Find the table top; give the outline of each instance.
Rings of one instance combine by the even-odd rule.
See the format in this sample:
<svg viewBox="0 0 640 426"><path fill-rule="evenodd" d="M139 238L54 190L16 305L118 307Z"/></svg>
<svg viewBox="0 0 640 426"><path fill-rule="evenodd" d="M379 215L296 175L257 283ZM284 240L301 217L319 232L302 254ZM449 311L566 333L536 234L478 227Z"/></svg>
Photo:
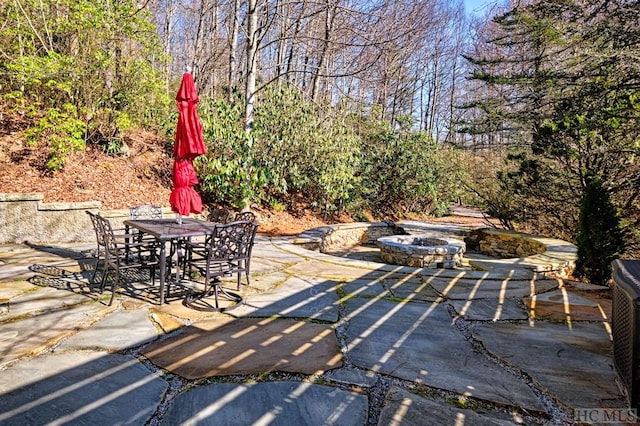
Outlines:
<svg viewBox="0 0 640 426"><path fill-rule="evenodd" d="M128 226L135 228L145 233L152 235L156 238L162 240L167 240L179 238L191 237L212 234L216 223L192 218L182 218L182 223L178 224L176 219L147 219L125 220L123 223Z"/></svg>

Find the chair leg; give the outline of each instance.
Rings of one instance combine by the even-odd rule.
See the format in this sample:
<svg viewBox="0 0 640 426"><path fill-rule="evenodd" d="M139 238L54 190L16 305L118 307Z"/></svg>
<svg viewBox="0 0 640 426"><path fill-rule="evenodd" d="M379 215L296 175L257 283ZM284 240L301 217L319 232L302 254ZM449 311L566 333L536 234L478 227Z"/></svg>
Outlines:
<svg viewBox="0 0 640 426"><path fill-rule="evenodd" d="M250 286L249 276L250 274L250 257L246 262L245 277L246 275L247 286Z"/></svg>
<svg viewBox="0 0 640 426"><path fill-rule="evenodd" d="M120 276L119 269L116 269L116 277L112 285L112 292L110 300L108 305L111 306L114 300L115 294L117 289L117 285L119 282Z"/></svg>
<svg viewBox="0 0 640 426"><path fill-rule="evenodd" d="M97 265L96 263L96 268L94 271L94 276L91 281L95 281L95 276L97 275L98 269L99 268L102 275L100 275L104 278L107 272L107 268L106 261L103 259L101 262L99 259ZM101 278L101 292L102 290L104 285L102 283L103 280Z"/></svg>
<svg viewBox="0 0 640 426"><path fill-rule="evenodd" d="M100 293L102 294L104 291L105 286L106 282L106 278L108 274L109 269L107 265L103 268L103 272L100 284Z"/></svg>
<svg viewBox="0 0 640 426"><path fill-rule="evenodd" d="M192 256L190 252L186 251L183 257L182 273L182 277L180 277L184 280L187 275L187 268L189 268L189 272L188 276L191 277L191 264Z"/></svg>
<svg viewBox="0 0 640 426"><path fill-rule="evenodd" d="M95 282L95 277L96 277L100 262L99 258L96 262L92 276L90 280L91 283Z"/></svg>
<svg viewBox="0 0 640 426"><path fill-rule="evenodd" d="M219 309L218 291L219 287L219 282L216 280L214 280L213 284L214 290L215 309Z"/></svg>

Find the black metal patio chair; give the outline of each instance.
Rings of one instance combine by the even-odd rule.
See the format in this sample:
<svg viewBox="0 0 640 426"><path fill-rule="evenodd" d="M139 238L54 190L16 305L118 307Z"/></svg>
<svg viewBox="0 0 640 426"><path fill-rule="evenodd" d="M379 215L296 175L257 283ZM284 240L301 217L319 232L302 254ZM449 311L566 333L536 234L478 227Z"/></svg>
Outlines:
<svg viewBox="0 0 640 426"><path fill-rule="evenodd" d="M245 211L236 214L231 222L236 222L249 221L255 224L255 228L252 234L251 239L248 245L248 252L243 255L240 261L244 264L238 268L244 271L246 277L247 285L250 285L249 277L250 273L250 266L255 237L257 232L258 226L256 223L256 214L249 211ZM240 284L240 273L238 276L238 291Z"/></svg>
<svg viewBox="0 0 640 426"><path fill-rule="evenodd" d="M143 204L145 205L141 205L130 207L130 219L134 220L139 219L163 219L163 210L161 206L148 204Z"/></svg>
<svg viewBox="0 0 640 426"><path fill-rule="evenodd" d="M185 300L185 305L198 309L196 301L214 295L214 305L209 310L227 310L231 308L221 308L219 304L219 296L233 302L235 306L242 302L241 295L225 290L221 285L221 277L237 275L237 290L239 290L242 273L247 274L247 283L251 252L258 226L255 222L247 221L239 221L216 225L211 236L204 242L187 241L183 243L186 250L183 269L183 277L192 278L195 271L204 278L204 292L190 294Z"/></svg>
<svg viewBox="0 0 640 426"><path fill-rule="evenodd" d="M101 225L97 217L97 215L87 210L86 212L90 218L96 237L97 247L96 253L97 259L95 267L91 278L91 282L94 282L96 276L99 269L102 269L102 276L104 276L106 268L106 245L104 239L104 235L100 228Z"/></svg>
<svg viewBox="0 0 640 426"><path fill-rule="evenodd" d="M149 270L149 274L153 285L155 282L155 271L159 264L159 257L156 245L151 245L144 242L137 242L128 235L116 235L110 221L100 215L87 212L91 216L98 243L102 247L104 259L103 260L103 272L100 284L100 292L104 291L107 276L110 270L115 271L115 278L112 285L112 294L108 305L112 305L120 279L124 271L132 269L140 269ZM136 256L132 256L131 253L136 253Z"/></svg>

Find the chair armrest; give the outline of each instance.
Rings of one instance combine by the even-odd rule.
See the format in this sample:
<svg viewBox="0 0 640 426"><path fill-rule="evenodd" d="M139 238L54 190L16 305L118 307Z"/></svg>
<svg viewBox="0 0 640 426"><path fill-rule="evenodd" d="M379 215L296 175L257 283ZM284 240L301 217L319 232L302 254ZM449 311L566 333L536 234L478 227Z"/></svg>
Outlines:
<svg viewBox="0 0 640 426"><path fill-rule="evenodd" d="M201 242L185 240L180 243L183 245L187 248L194 249L206 249L207 247L205 243Z"/></svg>

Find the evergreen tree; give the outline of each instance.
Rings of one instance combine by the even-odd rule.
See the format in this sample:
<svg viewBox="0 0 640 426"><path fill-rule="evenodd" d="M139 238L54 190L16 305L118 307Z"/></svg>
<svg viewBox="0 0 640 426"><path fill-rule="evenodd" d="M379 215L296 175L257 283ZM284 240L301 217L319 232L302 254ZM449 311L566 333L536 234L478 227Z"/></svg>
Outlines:
<svg viewBox="0 0 640 426"><path fill-rule="evenodd" d="M587 177L587 183L580 213L580 228L578 236L578 259L576 263L575 276L588 278L591 283L602 285L606 285L611 276L612 270L611 262L619 257L624 247L624 240L617 211L610 199L608 191L603 186L602 180L596 176L591 175Z"/></svg>

